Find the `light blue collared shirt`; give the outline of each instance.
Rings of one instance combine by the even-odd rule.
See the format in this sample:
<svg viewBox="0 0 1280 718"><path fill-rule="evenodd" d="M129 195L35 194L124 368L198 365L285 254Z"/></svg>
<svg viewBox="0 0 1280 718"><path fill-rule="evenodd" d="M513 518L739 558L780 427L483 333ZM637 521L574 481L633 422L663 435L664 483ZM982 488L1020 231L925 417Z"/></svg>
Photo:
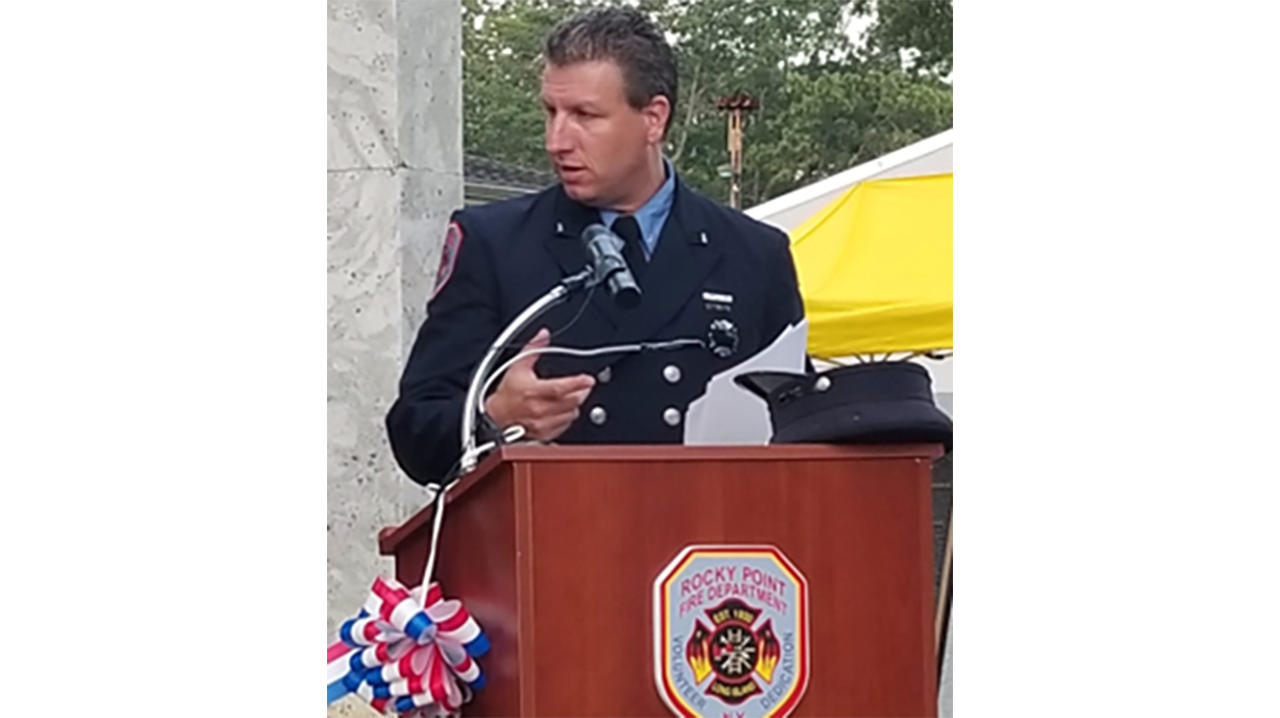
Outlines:
<svg viewBox="0 0 1280 718"><path fill-rule="evenodd" d="M664 156L663 161L666 172L666 180L656 193L634 214L640 229L647 259L651 259L663 228L670 213L674 198L674 190L675 172L669 161ZM605 225L611 227L616 218L621 215L617 211L601 209L600 216Z"/></svg>

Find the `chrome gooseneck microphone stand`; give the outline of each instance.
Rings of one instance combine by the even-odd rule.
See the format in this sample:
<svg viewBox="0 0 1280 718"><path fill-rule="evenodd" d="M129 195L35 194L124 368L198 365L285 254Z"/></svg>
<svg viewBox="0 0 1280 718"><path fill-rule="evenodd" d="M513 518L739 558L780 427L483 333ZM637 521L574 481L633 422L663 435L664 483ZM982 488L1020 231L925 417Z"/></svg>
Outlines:
<svg viewBox="0 0 1280 718"><path fill-rule="evenodd" d="M580 272L562 280L544 295L526 308L499 334L473 372L465 399L461 433L462 453L457 467L446 477L430 499L435 506L432 528L432 537L422 583L423 588L429 584L433 577L447 493L464 477L475 469L481 457L500 443L509 443L519 440L524 435L524 428L519 426L511 427L496 440L477 446L476 433L476 421L482 410L480 396L499 356L517 334L550 309L565 301L576 291L596 286L604 279L595 268L589 266Z"/></svg>
<svg viewBox="0 0 1280 718"><path fill-rule="evenodd" d="M574 292L594 287L608 278L599 274L595 268L589 266L580 272L564 279L523 311L500 333L474 371L465 397L461 432L462 452L458 470L454 478L455 482L475 469L481 457L497 445L497 441L477 446L476 423L482 411L480 395L500 355L514 337L549 310L567 300ZM524 433L523 427L513 427L499 439L503 444L518 440Z"/></svg>
<svg viewBox="0 0 1280 718"><path fill-rule="evenodd" d="M582 271L563 279L514 318L493 342L473 372L465 398L461 426L461 456L456 467L443 481L431 499L435 506L432 528L432 537L422 585L427 586L432 580L448 492L463 478L474 471L483 456L501 444L514 443L525 435L524 427L517 425L504 430L497 438L484 444L477 444L477 420L483 416L482 396L491 382L499 358L516 336L549 310L564 302L576 292L608 283L611 295L625 307L628 302L633 306L639 291L632 280L629 285L629 296L624 300L620 295L628 290L627 283L618 281L614 274L627 269L624 261L594 256ZM609 347L594 351L570 351L579 355L588 355L604 351L636 351L704 344L700 339L685 339L618 347ZM620 239L608 237L615 244L607 252L612 255L620 253ZM504 372L509 363L496 369Z"/></svg>
<svg viewBox="0 0 1280 718"><path fill-rule="evenodd" d="M497 440L478 446L475 435L476 419L481 411L480 396L499 356L513 337L547 311L568 299L573 292L599 284L604 279L595 268L589 266L580 272L564 279L515 318L495 340L473 373L465 399L462 420L462 454L458 466L445 478L430 500L435 506L432 524L432 537L421 586L424 590L433 579L447 495L451 488L476 467L480 457L497 446L498 442L507 443L519 440L524 434L524 428L516 425L507 431Z"/></svg>

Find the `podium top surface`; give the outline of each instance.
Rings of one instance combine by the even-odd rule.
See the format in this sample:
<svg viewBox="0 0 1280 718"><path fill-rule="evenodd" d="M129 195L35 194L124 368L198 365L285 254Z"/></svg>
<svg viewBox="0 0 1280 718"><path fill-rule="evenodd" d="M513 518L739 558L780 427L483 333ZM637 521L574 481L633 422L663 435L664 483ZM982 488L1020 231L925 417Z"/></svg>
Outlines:
<svg viewBox="0 0 1280 718"><path fill-rule="evenodd" d="M647 462L810 461L838 460L919 459L931 461L942 456L944 452L942 445L920 444L869 445L804 444L757 446L729 445L705 446L661 445L590 445L552 446L536 444L519 444L500 447L484 459L477 468L450 491L446 501L451 503L504 463ZM392 555L401 542L429 523L432 513L429 507L420 511L402 525L383 529L378 536L380 554Z"/></svg>
<svg viewBox="0 0 1280 718"><path fill-rule="evenodd" d="M505 461L537 462L590 461L660 461L801 460L868 458L936 458L942 455L941 446L908 444L876 445L798 444L761 446L745 445L684 446L680 445L583 445L561 446L533 444L519 444L501 447L483 461L475 473L481 474L489 467Z"/></svg>

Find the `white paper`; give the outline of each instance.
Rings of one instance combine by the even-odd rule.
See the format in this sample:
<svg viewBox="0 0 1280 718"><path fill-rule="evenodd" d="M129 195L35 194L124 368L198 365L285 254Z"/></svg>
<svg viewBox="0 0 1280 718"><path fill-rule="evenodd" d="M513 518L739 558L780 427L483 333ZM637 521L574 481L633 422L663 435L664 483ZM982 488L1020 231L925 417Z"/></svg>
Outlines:
<svg viewBox="0 0 1280 718"><path fill-rule="evenodd" d="M766 401L733 382L734 376L755 371L776 371L805 373L808 319L785 329L770 346L729 370L715 376L709 381L704 395L690 404L686 413L684 441L685 445L767 445L772 436L772 428Z"/></svg>

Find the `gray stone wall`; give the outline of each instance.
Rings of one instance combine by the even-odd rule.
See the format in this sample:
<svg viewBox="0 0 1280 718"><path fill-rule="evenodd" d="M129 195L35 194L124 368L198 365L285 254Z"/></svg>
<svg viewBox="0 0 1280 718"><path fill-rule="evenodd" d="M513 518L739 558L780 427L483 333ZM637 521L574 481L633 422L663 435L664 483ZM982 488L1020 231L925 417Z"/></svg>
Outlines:
<svg viewBox="0 0 1280 718"><path fill-rule="evenodd" d="M387 444L383 420L394 397L404 358L422 321L449 213L463 205L461 86L461 0L344 0L328 2L328 214L328 631L360 607L374 575L392 573L391 563L376 555L376 532L404 520L424 504L425 494L398 471ZM347 699L330 708L329 715L373 715L360 701Z"/></svg>

